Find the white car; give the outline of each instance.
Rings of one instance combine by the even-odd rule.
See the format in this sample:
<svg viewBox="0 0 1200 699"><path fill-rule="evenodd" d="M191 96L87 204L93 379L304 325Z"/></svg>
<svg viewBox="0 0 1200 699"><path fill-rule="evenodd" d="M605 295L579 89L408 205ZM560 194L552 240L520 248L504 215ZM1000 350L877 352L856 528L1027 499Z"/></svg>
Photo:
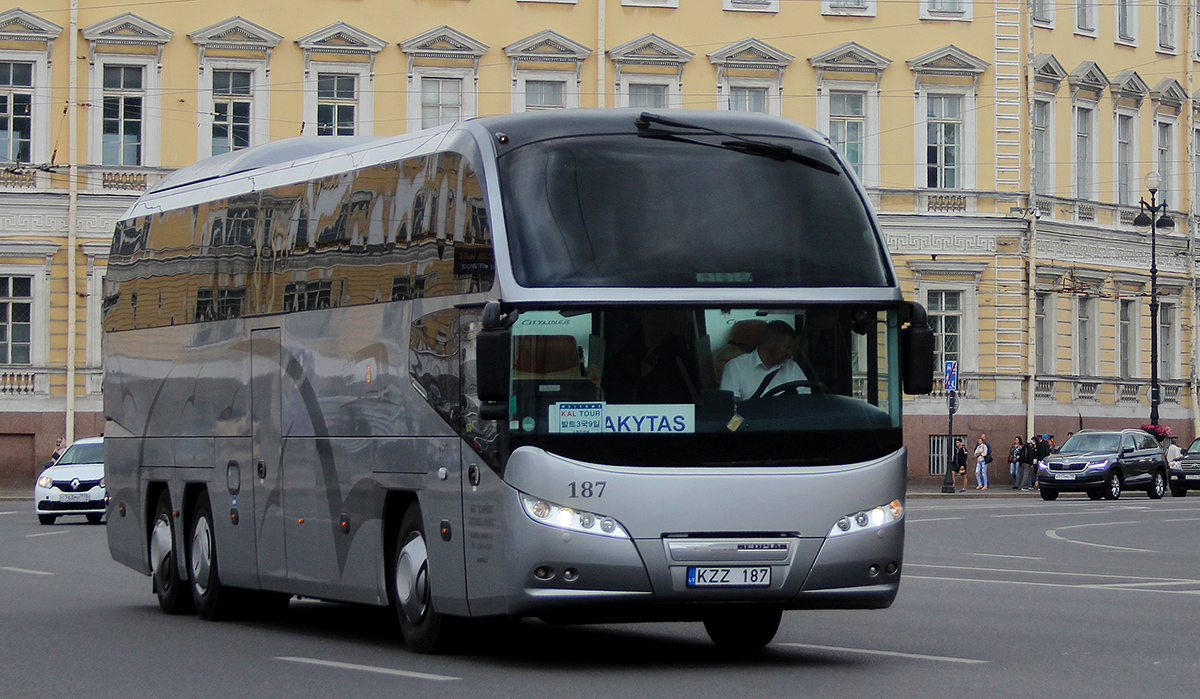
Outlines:
<svg viewBox="0 0 1200 699"><path fill-rule="evenodd" d="M76 440L54 464L43 471L36 482L34 493L35 510L41 524L53 524L60 515L85 515L89 523L100 524L106 508L103 456L103 440L100 436Z"/></svg>

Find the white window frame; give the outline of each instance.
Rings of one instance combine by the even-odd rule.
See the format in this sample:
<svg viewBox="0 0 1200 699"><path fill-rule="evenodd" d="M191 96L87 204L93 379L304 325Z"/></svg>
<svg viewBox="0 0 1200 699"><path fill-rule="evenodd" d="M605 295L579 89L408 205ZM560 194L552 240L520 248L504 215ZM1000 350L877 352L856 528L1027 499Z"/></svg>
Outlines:
<svg viewBox="0 0 1200 699"><path fill-rule="evenodd" d="M683 107L681 83L679 75L675 73L632 73L628 71L622 71L617 83L617 90L614 101L617 108L627 108L629 104L629 86L634 84L651 85L663 85L667 87L667 108L678 109Z"/></svg>
<svg viewBox="0 0 1200 699"><path fill-rule="evenodd" d="M1158 202L1167 201L1171 199L1178 199L1177 195L1181 192L1178 186L1180 176L1178 162L1177 117L1161 114L1156 114L1154 121L1154 129L1152 141L1154 150L1154 161L1151 169L1157 171L1162 179L1161 186L1158 195ZM1169 172L1163 172L1163 158L1160 139L1160 131L1161 127L1166 127L1168 132L1166 163L1169 168Z"/></svg>
<svg viewBox="0 0 1200 699"><path fill-rule="evenodd" d="M46 51L0 50L0 61L11 62L32 63L32 73L31 124L30 164L48 164L50 160L51 128L52 105L49 66ZM0 162L11 162L1 158Z"/></svg>
<svg viewBox="0 0 1200 699"><path fill-rule="evenodd" d="M1140 0L1124 0L1128 11L1129 36L1122 36L1120 32L1121 6L1121 0L1113 0L1114 16L1113 30L1114 34L1114 42L1118 44L1136 47L1138 45L1139 29Z"/></svg>
<svg viewBox="0 0 1200 699"><path fill-rule="evenodd" d="M1178 380L1181 375L1181 359L1180 306L1178 298L1171 298L1165 301L1160 292L1158 320L1159 324L1158 332L1159 378L1165 380ZM1163 326L1172 328L1171 343L1164 342ZM1164 308L1171 310L1164 315Z"/></svg>
<svg viewBox="0 0 1200 699"><path fill-rule="evenodd" d="M921 84L915 102L914 122L917 126L914 141L914 179L917 188L927 189L927 112L929 95L962 97L961 108L963 132L961 159L961 182L954 190L967 190L974 189L976 185L977 154L976 150L977 142L976 94L972 86L938 85L927 85Z"/></svg>
<svg viewBox="0 0 1200 699"><path fill-rule="evenodd" d="M1077 199L1093 201L1099 198L1098 184L1099 180L1099 154L1098 123L1099 103L1090 101L1076 100L1072 105L1070 133L1071 137L1071 188L1072 196ZM1086 183L1088 191L1082 193L1080 186L1078 139L1079 114L1081 110L1088 110L1091 115L1090 130L1088 134Z"/></svg>
<svg viewBox="0 0 1200 699"><path fill-rule="evenodd" d="M1098 36L1098 4L1097 0L1074 0L1071 6L1072 18L1072 22L1075 34L1092 37ZM1081 10L1085 10L1085 16L1090 24L1090 26L1085 26L1080 22Z"/></svg>
<svg viewBox="0 0 1200 699"><path fill-rule="evenodd" d="M923 20L957 21L968 22L973 21L973 10L974 0L920 0L919 18ZM947 5L951 5L957 3L957 9L943 9Z"/></svg>
<svg viewBox="0 0 1200 699"><path fill-rule="evenodd" d="M158 167L161 163L162 97L161 77L156 56L98 53L89 73L89 102L97 108L89 109L88 140L88 158L90 163L101 164L103 156L103 105L104 95L103 76L105 66L140 66L143 72L142 119L142 150L141 167ZM116 168L137 166L111 165Z"/></svg>
<svg viewBox="0 0 1200 699"><path fill-rule="evenodd" d="M1140 188L1139 167L1140 162L1139 145L1139 111L1134 109L1125 107L1119 107L1114 110L1113 123L1113 181L1112 200L1120 205L1131 206L1136 206ZM1124 183L1128 190L1129 201L1122 201L1121 195L1120 123L1122 118L1131 118L1130 158L1129 163L1128 180Z"/></svg>
<svg viewBox="0 0 1200 699"><path fill-rule="evenodd" d="M577 73L573 70L569 71L557 71L526 69L517 69L515 87L512 94L512 113L519 113L528 111L526 101L526 82L533 81L564 82L563 109L579 108L581 104L581 92Z"/></svg>
<svg viewBox="0 0 1200 699"><path fill-rule="evenodd" d="M1041 4L1041 15L1036 15L1031 8L1030 15L1032 21L1035 26L1045 28L1054 28L1056 16L1056 11L1057 3L1053 0L1038 0ZM1031 7L1034 0L1029 0Z"/></svg>
<svg viewBox="0 0 1200 699"><path fill-rule="evenodd" d="M823 15L840 16L864 16L873 17L877 16L877 0L821 0L821 11Z"/></svg>
<svg viewBox="0 0 1200 699"><path fill-rule="evenodd" d="M654 7L675 8L679 8L679 0L622 0L621 5L635 7Z"/></svg>
<svg viewBox="0 0 1200 699"><path fill-rule="evenodd" d="M722 75L720 87L721 93L718 108L725 110L732 110L732 88L766 88L766 113L775 116L782 116L782 100L781 96L782 70L780 72L779 78L730 77L726 74Z"/></svg>
<svg viewBox="0 0 1200 699"><path fill-rule="evenodd" d="M1141 374L1141 309L1140 296L1119 296L1117 300L1116 317L1116 334L1117 376L1124 379L1132 379L1139 378ZM1127 304L1130 311L1128 319L1128 328L1122 327L1123 320L1121 316L1122 310ZM1127 330L1129 334L1127 338L1122 336ZM1125 346L1126 353L1121 350Z"/></svg>
<svg viewBox="0 0 1200 699"><path fill-rule="evenodd" d="M31 277L30 364L8 364L2 366L21 367L34 370L49 365L50 312L49 288L47 280L48 272L45 267L36 265L2 264L0 268L0 276L10 277L15 276ZM0 254L11 255L16 251L9 251L9 244L0 245ZM45 248L47 244L35 243L37 248ZM18 243L12 247L29 247L28 243L22 245ZM59 245L53 245L54 250L58 249Z"/></svg>
<svg viewBox="0 0 1200 699"><path fill-rule="evenodd" d="M976 284L959 282L933 281L924 278L920 282L919 298L925 307L929 308L929 292L934 291L961 292L961 320L960 331L961 345L959 349L959 373L978 371L979 364L978 353L978 343L972 340L978 336L979 307L978 302L978 288ZM938 366L935 370L935 375L940 375L942 367Z"/></svg>
<svg viewBox="0 0 1200 699"><path fill-rule="evenodd" d="M1178 14L1176 10L1175 0L1157 0L1155 8L1155 38L1156 52L1173 55L1177 55L1179 46L1178 35Z"/></svg>
<svg viewBox="0 0 1200 699"><path fill-rule="evenodd" d="M1035 350L1035 373L1041 375L1052 375L1056 373L1057 365L1057 333L1052 331L1057 322L1058 295L1050 292L1042 291L1036 293L1037 299L1044 299L1044 314L1035 320L1036 326ZM1042 367L1037 367L1037 349L1041 350Z"/></svg>
<svg viewBox="0 0 1200 699"><path fill-rule="evenodd" d="M1056 127L1056 108L1057 100L1053 94L1045 93L1035 93L1035 102L1047 105L1046 113L1045 142L1044 163L1042 169L1042 191L1036 193L1052 197L1056 191Z"/></svg>
<svg viewBox="0 0 1200 699"><path fill-rule="evenodd" d="M477 116L478 99L475 69L468 67L444 67L415 65L412 69L412 80L407 97L407 115L409 131L421 130L422 118L421 87L423 78L460 79L463 85L461 120Z"/></svg>
<svg viewBox="0 0 1200 699"><path fill-rule="evenodd" d="M880 91L877 84L860 81L823 80L818 86L817 105L817 122L825 133L829 133L829 121L831 113L831 94L835 92L857 92L864 95L864 131L863 166L859 178L865 186L880 186L882 180L881 165L882 155L880 127L881 111Z"/></svg>
<svg viewBox="0 0 1200 699"><path fill-rule="evenodd" d="M766 12L777 13L779 10L779 0L722 0L722 9L726 11L753 12Z"/></svg>
<svg viewBox="0 0 1200 699"><path fill-rule="evenodd" d="M313 136L317 135L318 87L318 78L320 74L354 75L356 79L355 135L370 136L374 135L374 87L371 67L370 63L335 62L314 61L310 62L310 68L304 78L303 89L303 136Z"/></svg>
<svg viewBox="0 0 1200 699"><path fill-rule="evenodd" d="M1098 343L1099 309L1099 299L1095 296L1081 296L1075 297L1072 309L1072 365L1076 376L1087 377L1098 375L1099 347ZM1088 302L1089 311L1088 315L1089 325L1087 336L1089 351L1087 359L1088 366L1082 366L1080 354L1080 337L1079 326L1081 302L1085 300Z"/></svg>
<svg viewBox="0 0 1200 699"><path fill-rule="evenodd" d="M206 56L200 72L197 106L198 114L198 158L203 159L212 156L213 141L212 137L214 101L212 84L214 71L246 71L251 73L250 147L268 143L270 136L270 94L269 73L265 60L242 59Z"/></svg>

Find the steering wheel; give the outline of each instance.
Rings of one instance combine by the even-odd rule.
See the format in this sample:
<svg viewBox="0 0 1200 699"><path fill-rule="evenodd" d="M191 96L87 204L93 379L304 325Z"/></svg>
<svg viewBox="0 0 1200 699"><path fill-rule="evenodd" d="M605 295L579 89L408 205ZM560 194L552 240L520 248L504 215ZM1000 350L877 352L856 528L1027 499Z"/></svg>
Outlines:
<svg viewBox="0 0 1200 699"><path fill-rule="evenodd" d="M813 393L821 393L825 392L824 386L818 382L810 380L795 380L783 383L766 391L761 397L764 398L790 393L797 394L800 387L807 387L811 388Z"/></svg>

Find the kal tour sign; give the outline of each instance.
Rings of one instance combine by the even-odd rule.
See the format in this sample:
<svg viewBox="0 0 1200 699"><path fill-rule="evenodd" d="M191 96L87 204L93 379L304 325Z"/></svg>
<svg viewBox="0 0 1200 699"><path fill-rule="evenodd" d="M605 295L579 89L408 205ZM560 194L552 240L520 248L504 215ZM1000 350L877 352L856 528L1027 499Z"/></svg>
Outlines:
<svg viewBox="0 0 1200 699"><path fill-rule="evenodd" d="M550 433L629 433L652 434L691 433L695 432L695 406L690 404L640 405L611 405L604 402L574 402L570 403L555 403L550 410Z"/></svg>

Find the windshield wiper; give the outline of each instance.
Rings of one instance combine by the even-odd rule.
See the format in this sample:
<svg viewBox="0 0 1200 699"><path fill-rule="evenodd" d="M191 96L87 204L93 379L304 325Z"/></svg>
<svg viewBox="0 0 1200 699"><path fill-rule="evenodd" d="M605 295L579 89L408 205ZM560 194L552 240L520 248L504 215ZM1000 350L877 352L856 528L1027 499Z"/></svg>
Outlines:
<svg viewBox="0 0 1200 699"><path fill-rule="evenodd" d="M789 146L751 139L707 127L679 121L648 112L642 112L635 121L637 128L647 137L718 147L748 154L768 157L778 161L788 161L800 163L828 173L839 175L839 171L823 161L797 152ZM716 144L693 140L676 134L649 131L652 124L703 132L731 139Z"/></svg>

